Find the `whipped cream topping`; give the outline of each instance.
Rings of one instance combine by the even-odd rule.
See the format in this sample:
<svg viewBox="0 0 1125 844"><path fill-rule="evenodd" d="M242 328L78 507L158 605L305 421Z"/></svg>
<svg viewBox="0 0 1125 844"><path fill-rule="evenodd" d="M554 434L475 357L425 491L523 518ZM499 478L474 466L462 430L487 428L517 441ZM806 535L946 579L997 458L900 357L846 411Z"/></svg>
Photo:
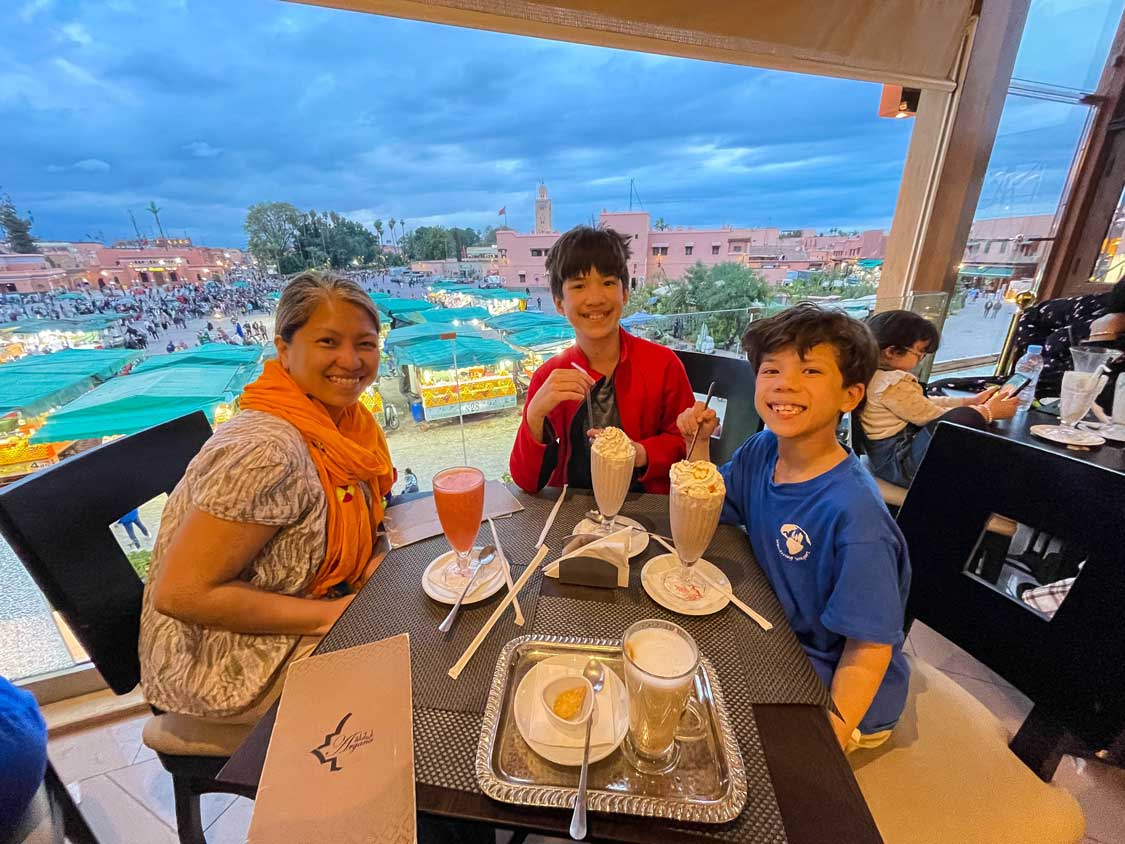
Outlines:
<svg viewBox="0 0 1125 844"><path fill-rule="evenodd" d="M592 451L602 458L609 460L627 460L632 463L635 458L635 449L629 438L621 429L614 427L605 427L596 437L591 447Z"/></svg>
<svg viewBox="0 0 1125 844"><path fill-rule="evenodd" d="M713 463L706 461L691 461L683 460L670 466L670 481L672 490L681 494L697 498L724 497L726 492L724 480Z"/></svg>

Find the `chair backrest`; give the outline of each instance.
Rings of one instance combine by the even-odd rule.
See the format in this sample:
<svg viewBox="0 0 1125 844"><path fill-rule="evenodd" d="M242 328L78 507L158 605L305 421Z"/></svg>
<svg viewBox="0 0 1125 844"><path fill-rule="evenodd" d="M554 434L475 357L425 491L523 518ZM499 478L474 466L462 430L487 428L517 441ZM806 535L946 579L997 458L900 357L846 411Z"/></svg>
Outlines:
<svg viewBox="0 0 1125 844"><path fill-rule="evenodd" d="M1125 582L1125 474L1057 452L948 423L940 423L899 514L898 523L908 543L913 572L907 615L934 628L1029 696L1037 706L1093 748L1107 746L1125 723ZM991 514L999 514L1055 538L1062 548L1083 548L1089 555L1062 605L1049 620L1019 600L1004 593L1005 583L994 586L965 570L976 549L1000 547L1000 554L1018 557L1019 542L1026 542L1027 528L1019 541L1000 532L982 532Z"/></svg>
<svg viewBox="0 0 1125 844"><path fill-rule="evenodd" d="M715 383L714 395L727 401L720 437L712 439L711 452L713 463L720 464L726 462L747 438L760 430L762 425L754 406L755 374L752 366L745 359L688 351L677 350L676 354L683 363L694 392L705 395L711 382Z"/></svg>
<svg viewBox="0 0 1125 844"><path fill-rule="evenodd" d="M138 638L143 585L112 533L112 523L158 494L171 492L212 431L204 413L196 412L84 452L0 490L0 530L54 609L60 613L111 688L120 695L132 690L139 682Z"/></svg>

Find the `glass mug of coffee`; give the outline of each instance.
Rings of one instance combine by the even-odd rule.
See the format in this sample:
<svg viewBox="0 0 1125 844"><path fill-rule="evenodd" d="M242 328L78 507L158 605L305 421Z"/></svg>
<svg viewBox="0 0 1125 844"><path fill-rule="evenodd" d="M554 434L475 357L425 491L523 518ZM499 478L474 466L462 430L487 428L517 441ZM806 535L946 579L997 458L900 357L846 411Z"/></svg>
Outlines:
<svg viewBox="0 0 1125 844"><path fill-rule="evenodd" d="M682 718L689 704L699 663L698 647L690 635L677 625L656 619L638 621L628 628L623 635L624 670L629 712L629 730L623 746L624 757L640 772L646 774L664 774L674 769L679 760L680 751L676 741Z"/></svg>

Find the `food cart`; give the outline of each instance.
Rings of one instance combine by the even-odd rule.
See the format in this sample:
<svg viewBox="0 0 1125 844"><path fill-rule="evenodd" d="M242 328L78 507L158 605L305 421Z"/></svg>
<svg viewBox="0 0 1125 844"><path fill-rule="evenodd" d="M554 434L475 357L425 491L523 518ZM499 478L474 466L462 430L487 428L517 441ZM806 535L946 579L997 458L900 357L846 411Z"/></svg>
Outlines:
<svg viewBox="0 0 1125 844"><path fill-rule="evenodd" d="M499 340L460 335L455 339L423 341L396 347L395 356L403 372L404 391L413 398L412 407L416 421L430 421L516 407L517 395L514 372L521 353Z"/></svg>
<svg viewBox="0 0 1125 844"><path fill-rule="evenodd" d="M515 373L520 395L525 394L529 386L532 375L544 361L573 344L575 337L574 328L565 322L559 324L543 324L507 334L506 341L524 353L523 361Z"/></svg>

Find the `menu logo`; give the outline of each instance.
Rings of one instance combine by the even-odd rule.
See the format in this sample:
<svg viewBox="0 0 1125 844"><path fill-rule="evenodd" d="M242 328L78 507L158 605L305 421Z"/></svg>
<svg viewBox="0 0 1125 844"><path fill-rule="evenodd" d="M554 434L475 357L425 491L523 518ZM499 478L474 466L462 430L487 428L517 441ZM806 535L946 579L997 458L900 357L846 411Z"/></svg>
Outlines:
<svg viewBox="0 0 1125 844"><path fill-rule="evenodd" d="M337 772L342 769L339 762L341 756L352 753L373 742L372 730L364 730L345 733L344 729L347 722L353 716L350 712L343 716L332 732L326 734L322 743L310 751L318 760L321 765L330 765L330 772Z"/></svg>

